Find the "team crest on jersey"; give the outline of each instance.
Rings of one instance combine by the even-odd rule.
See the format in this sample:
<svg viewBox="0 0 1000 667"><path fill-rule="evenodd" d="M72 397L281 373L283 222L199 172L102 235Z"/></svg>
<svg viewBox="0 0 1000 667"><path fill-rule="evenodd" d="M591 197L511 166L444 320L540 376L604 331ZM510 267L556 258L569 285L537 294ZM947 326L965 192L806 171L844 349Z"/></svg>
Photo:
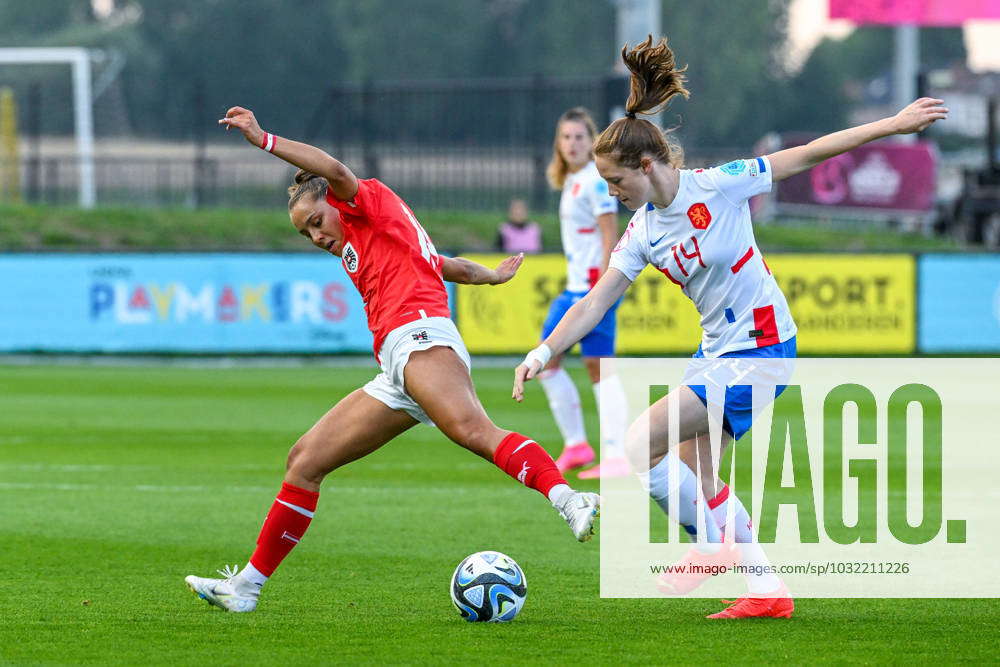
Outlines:
<svg viewBox="0 0 1000 667"><path fill-rule="evenodd" d="M577 197L579 193L581 188L581 184L579 182L575 183L574 183L573 187L571 190L571 196Z"/></svg>
<svg viewBox="0 0 1000 667"><path fill-rule="evenodd" d="M746 161L741 159L732 161L721 166L720 169L722 172L731 176L736 176L742 173L746 170Z"/></svg>
<svg viewBox="0 0 1000 667"><path fill-rule="evenodd" d="M343 248L342 253L342 261L344 266L349 273L355 273L358 268L359 259L358 254L349 241Z"/></svg>
<svg viewBox="0 0 1000 667"><path fill-rule="evenodd" d="M696 229L703 230L708 227L712 219L711 213L704 203L697 203L688 208L687 214L692 224Z"/></svg>

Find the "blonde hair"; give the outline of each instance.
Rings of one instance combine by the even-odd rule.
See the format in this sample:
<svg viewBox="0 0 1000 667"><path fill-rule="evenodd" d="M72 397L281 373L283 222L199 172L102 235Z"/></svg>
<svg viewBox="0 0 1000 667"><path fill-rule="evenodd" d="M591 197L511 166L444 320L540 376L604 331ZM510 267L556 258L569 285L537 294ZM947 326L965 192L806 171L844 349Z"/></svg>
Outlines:
<svg viewBox="0 0 1000 667"><path fill-rule="evenodd" d="M622 49L622 58L631 75L629 96L625 106L627 116L615 121L599 135L594 145L594 155L609 155L620 165L627 168L639 168L642 156L648 156L657 161L679 168L683 166L683 150L670 136L648 120L637 118L636 114L651 115L663 109L676 94L688 98L691 93L684 87L686 66L680 69L676 66L674 54L667 44L667 38L661 38L654 46L651 34L645 41L630 50L627 44Z"/></svg>
<svg viewBox="0 0 1000 667"><path fill-rule="evenodd" d="M293 178L293 184L287 190L289 198L288 205L289 212L303 197L309 196L314 200L326 195L328 184L325 179L317 174L302 169L298 169Z"/></svg>
<svg viewBox="0 0 1000 667"><path fill-rule="evenodd" d="M562 189L570 167L560 152L558 148L560 128L564 122L575 122L582 123L586 128L592 141L597 137L597 129L593 119L587 110L582 107L575 107L568 110L561 115L556 125L552 157L546 169L546 177L551 187L556 190Z"/></svg>

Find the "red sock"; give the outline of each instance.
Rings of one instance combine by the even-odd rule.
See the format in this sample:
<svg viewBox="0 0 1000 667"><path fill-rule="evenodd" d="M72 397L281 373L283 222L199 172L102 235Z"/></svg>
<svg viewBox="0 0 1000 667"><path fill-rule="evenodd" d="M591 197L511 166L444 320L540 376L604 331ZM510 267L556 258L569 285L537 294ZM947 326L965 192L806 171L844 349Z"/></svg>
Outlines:
<svg viewBox="0 0 1000 667"><path fill-rule="evenodd" d="M493 459L495 464L509 475L525 485L535 489L547 497L549 492L554 485L567 484L550 455L534 441L521 434L512 432L502 440L495 451Z"/></svg>
<svg viewBox="0 0 1000 667"><path fill-rule="evenodd" d="M306 490L284 482L280 491L265 520L257 541L257 547L250 559L250 563L263 574L269 577L305 533L313 517L317 504L319 493Z"/></svg>

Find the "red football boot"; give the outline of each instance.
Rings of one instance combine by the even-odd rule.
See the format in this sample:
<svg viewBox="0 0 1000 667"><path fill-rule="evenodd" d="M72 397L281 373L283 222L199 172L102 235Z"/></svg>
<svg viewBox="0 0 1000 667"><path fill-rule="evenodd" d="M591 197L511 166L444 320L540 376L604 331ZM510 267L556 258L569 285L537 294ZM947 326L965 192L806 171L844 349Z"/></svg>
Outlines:
<svg viewBox="0 0 1000 667"><path fill-rule="evenodd" d="M731 606L719 612L709 615L705 618L715 619L760 618L768 617L775 618L790 618L794 610L794 603L786 586L782 584L776 592L769 594L774 597L750 597L740 598L735 601L723 601Z"/></svg>

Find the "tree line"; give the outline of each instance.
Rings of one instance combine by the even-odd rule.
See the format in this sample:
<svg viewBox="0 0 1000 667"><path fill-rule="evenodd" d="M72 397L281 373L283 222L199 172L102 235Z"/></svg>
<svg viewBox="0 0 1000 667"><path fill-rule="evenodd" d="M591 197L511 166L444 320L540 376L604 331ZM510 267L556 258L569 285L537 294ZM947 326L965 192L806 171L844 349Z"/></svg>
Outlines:
<svg viewBox="0 0 1000 667"><path fill-rule="evenodd" d="M607 75L614 68L621 45L615 43L615 9L611 0L300 0L291 4L264 0L6 0L0 4L0 46L82 46L116 51L125 56L125 67L97 103L109 111L97 114L98 134L122 133L187 140L214 127L215 116L233 103L251 107L276 132L302 136L308 116L324 101L325 92L336 82L497 77L574 77ZM791 72L786 62L789 0L755 0L738 4L663 0L662 25L681 63L687 63L691 100L675 103L664 117L664 125L677 126L683 143L709 147L748 147L766 132L784 130L823 132L843 126L861 82L888 71L892 62L892 37L889 28L864 28L842 41L824 40L798 72ZM45 66L17 68L0 65L0 82L22 90L32 82L42 82L45 132L70 132L72 125L68 70ZM946 65L965 58L960 29L932 29L921 38L924 66ZM330 113L337 114L337 99L329 99Z"/></svg>

